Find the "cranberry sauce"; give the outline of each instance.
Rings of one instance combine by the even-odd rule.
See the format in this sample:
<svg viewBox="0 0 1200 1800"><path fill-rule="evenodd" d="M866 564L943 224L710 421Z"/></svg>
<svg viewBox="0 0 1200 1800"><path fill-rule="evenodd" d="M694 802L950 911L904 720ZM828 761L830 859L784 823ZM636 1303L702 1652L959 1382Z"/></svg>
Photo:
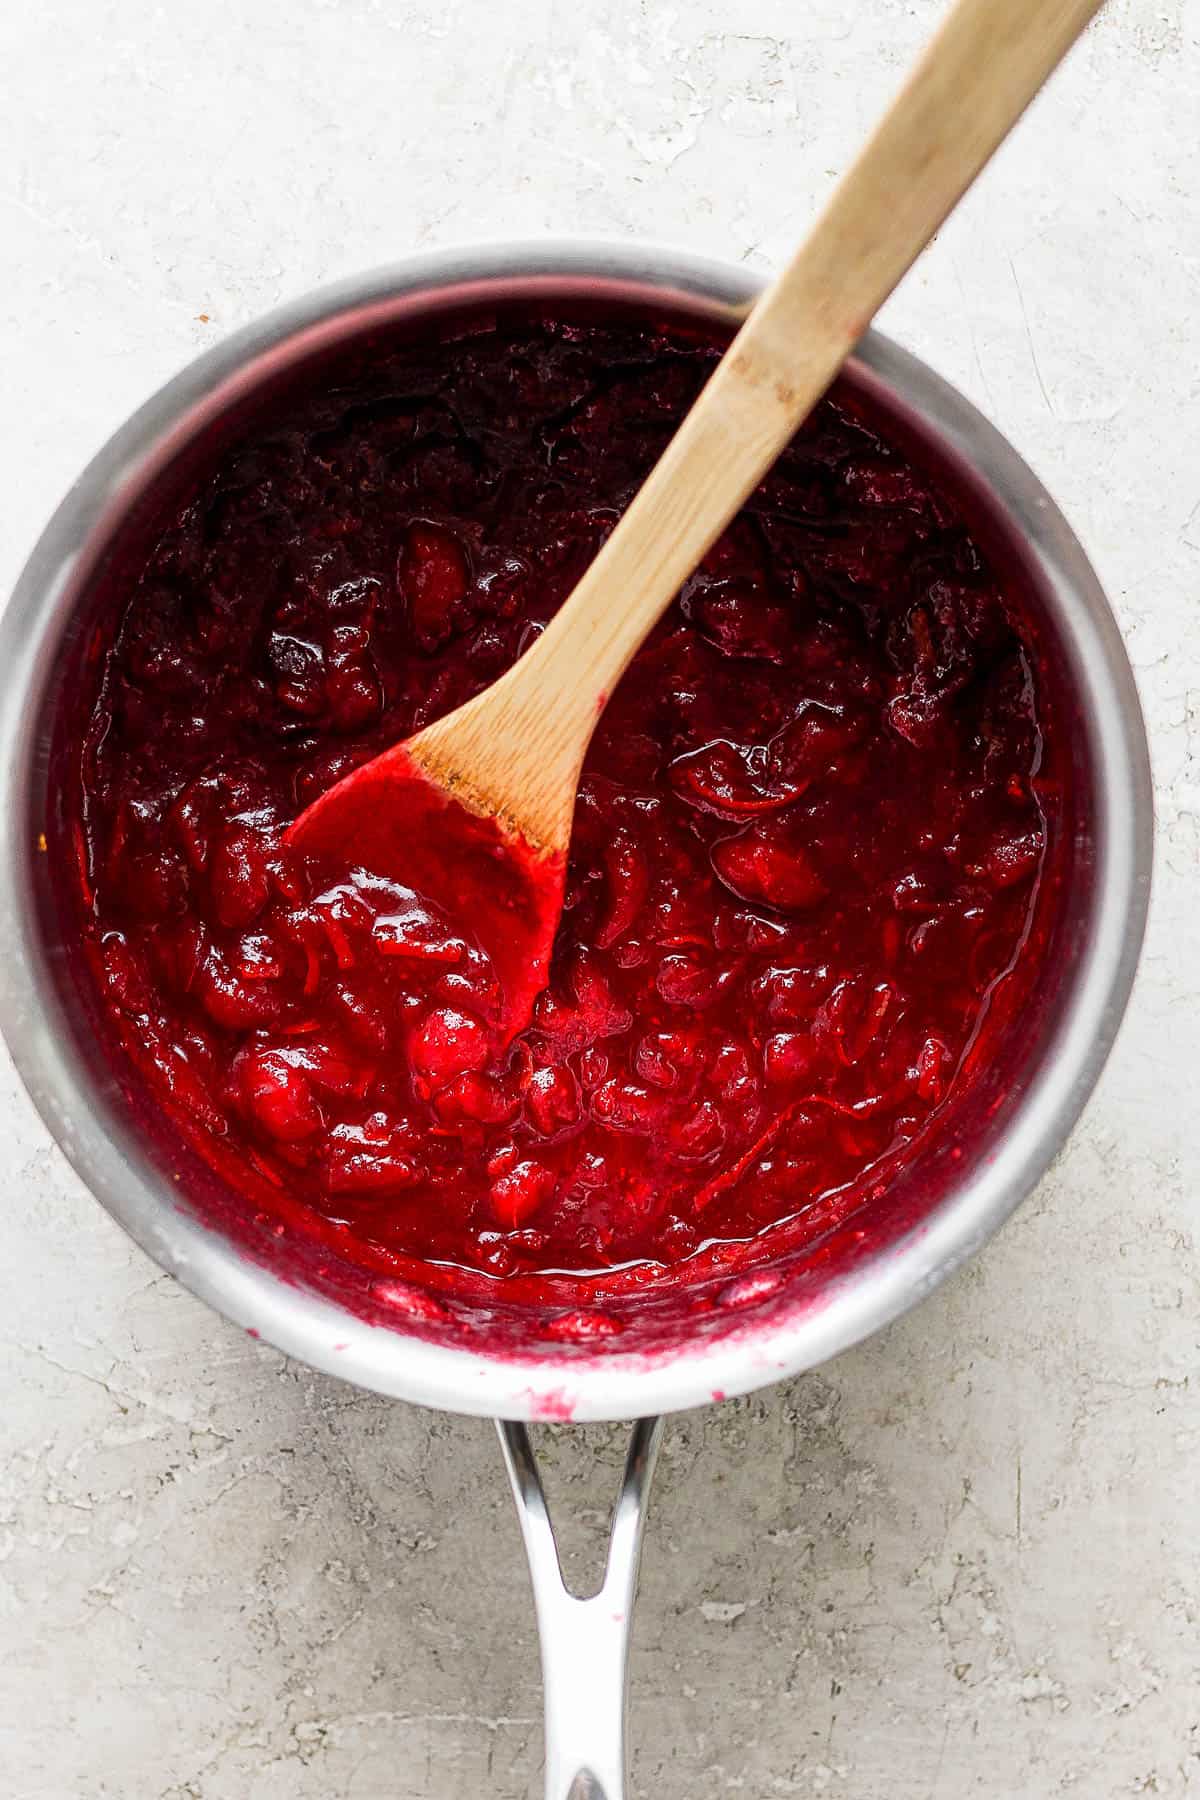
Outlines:
<svg viewBox="0 0 1200 1800"><path fill-rule="evenodd" d="M499 1051L497 978L474 925L370 867L319 868L282 844L288 822L348 770L483 688L520 654L571 589L684 413L717 352L680 334L531 321L482 329L441 346L380 347L286 402L223 457L162 534L102 646L103 675L86 737L79 819L86 929L105 1018L175 1127L254 1208L274 1208L375 1270L429 1260L506 1278L544 1271L612 1271L650 1285L790 1218L815 1235L871 1197L926 1139L1027 939L1046 840L1036 781L1042 747L1027 629L952 505L848 403L824 403L683 592L613 695L586 762L551 976L526 1030Z"/></svg>

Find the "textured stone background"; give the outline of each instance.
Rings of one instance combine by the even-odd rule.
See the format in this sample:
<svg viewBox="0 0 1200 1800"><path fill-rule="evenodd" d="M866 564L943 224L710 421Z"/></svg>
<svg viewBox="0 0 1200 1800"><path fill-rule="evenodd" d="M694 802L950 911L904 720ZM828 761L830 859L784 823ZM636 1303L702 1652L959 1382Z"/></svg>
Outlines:
<svg viewBox="0 0 1200 1800"><path fill-rule="evenodd" d="M974 397L1042 472L1091 550L1125 627L1153 730L1161 833L1153 924L1135 1003L1088 1117L1053 1175L977 1265L883 1337L809 1378L675 1423L668 1434L646 1557L635 1661L635 1792L668 1800L737 1793L879 1800L1200 1794L1196 1181L1200 1172L1197 869L1200 852L1200 377L1200 5L1192 0L1118 0L888 310L886 325ZM45 0L5 8L0 43L6 100L0 116L0 587L6 590L47 514L86 458L127 412L205 343L309 285L448 239L570 230L658 236L766 266L787 250L938 10L929 0L450 0L441 6L402 0ZM391 1405L311 1375L237 1335L146 1263L68 1174L5 1063L0 1071L0 1445L0 1788L6 1800L453 1800L539 1791L539 1687L528 1591L491 1427ZM555 1436L550 1458L586 1556L622 1451L617 1429Z"/></svg>

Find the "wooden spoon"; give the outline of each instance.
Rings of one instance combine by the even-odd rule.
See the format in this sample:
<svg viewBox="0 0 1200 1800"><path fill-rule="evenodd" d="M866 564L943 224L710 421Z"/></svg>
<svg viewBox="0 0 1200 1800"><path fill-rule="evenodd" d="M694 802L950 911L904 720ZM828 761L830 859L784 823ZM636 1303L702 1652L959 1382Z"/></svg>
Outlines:
<svg viewBox="0 0 1200 1800"><path fill-rule="evenodd" d="M491 956L502 993L500 1031L505 1038L522 1027L545 980L559 915L579 773L595 724L627 664L676 593L818 401L871 319L1098 8L1102 0L958 0L888 112L835 191L796 257L762 294L641 490L559 612L516 664L483 693L349 775L306 809L289 830L291 844L344 874L358 867L400 882L438 903Z"/></svg>

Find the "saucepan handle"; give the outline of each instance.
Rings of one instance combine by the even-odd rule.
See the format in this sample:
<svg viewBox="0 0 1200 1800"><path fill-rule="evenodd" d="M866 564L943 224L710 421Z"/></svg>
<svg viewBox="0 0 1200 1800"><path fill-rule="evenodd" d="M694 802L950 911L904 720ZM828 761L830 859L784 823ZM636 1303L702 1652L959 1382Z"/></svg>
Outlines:
<svg viewBox="0 0 1200 1800"><path fill-rule="evenodd" d="M634 1426L613 1519L603 1584L595 1595L582 1599L567 1589L535 1455L527 1428L518 1422L496 1421L516 1503L533 1586L542 1663L545 1722L545 1800L624 1800L626 1771L625 1714L630 1633L647 1500L662 1434L663 1420L647 1418Z"/></svg>

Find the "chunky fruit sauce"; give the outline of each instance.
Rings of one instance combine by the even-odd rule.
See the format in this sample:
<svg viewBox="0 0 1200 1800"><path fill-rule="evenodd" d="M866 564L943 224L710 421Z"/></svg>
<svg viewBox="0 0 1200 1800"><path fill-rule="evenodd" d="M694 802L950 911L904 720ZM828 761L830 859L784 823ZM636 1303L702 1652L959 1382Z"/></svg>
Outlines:
<svg viewBox="0 0 1200 1800"><path fill-rule="evenodd" d="M445 911L366 866L315 867L282 845L287 823L345 772L484 687L529 644L581 574L696 393L717 352L671 331L530 321L469 331L449 344L384 348L284 401L222 456L158 540L101 648L103 673L86 740L79 825L89 938L106 1016L176 1129L269 1218L273 1195L374 1270L430 1261L504 1278L550 1271L606 1272L649 1283L790 1219L820 1230L872 1195L929 1134L1028 935L1046 836L1036 788L1042 737L1023 620L947 498L878 434L857 402L824 403L681 594L612 697L587 758L551 975L525 1031L497 1050L498 984L470 909Z"/></svg>

